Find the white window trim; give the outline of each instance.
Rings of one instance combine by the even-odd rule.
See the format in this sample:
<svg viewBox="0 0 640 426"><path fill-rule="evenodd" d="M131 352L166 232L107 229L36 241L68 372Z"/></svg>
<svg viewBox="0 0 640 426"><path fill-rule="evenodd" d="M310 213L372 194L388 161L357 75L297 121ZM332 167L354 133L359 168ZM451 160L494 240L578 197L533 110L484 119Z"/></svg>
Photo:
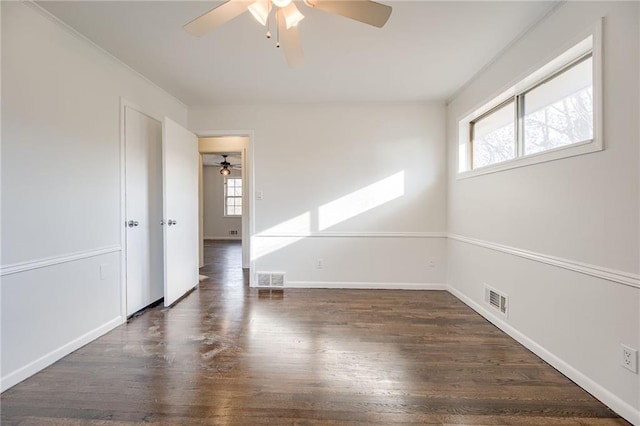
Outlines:
<svg viewBox="0 0 640 426"><path fill-rule="evenodd" d="M224 211L223 213L224 217L235 218L243 217L242 216L242 214L236 215L227 214L227 198L228 200L227 191L227 183L228 179L240 179L242 183L242 189L243 195L245 190L244 186L244 182L242 181L242 177L236 176L226 176L225 175L223 185L224 183L224 192L223 207ZM243 196L233 196L233 198L239 198L243 201Z"/></svg>
<svg viewBox="0 0 640 426"><path fill-rule="evenodd" d="M578 40L574 39L573 47L553 52L553 60L547 60L545 64L519 82L473 111L465 115L458 122L458 168L456 179L462 179L531 165L604 150L603 132L602 89L603 85L602 32L603 19L599 19L589 31L581 34ZM527 155L523 155L510 160L479 168L471 169L470 161L470 123L493 108L509 99L526 92L537 85L543 80L570 64L590 51L593 55L593 110L594 118L593 139ZM463 171L463 161L466 161Z"/></svg>

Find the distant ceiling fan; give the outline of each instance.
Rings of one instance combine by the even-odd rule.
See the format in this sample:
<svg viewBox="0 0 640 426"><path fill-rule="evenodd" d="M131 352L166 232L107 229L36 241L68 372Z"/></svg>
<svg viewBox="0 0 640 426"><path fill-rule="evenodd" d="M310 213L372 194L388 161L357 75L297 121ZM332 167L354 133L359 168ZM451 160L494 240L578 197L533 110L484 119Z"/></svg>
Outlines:
<svg viewBox="0 0 640 426"><path fill-rule="evenodd" d="M241 169L240 165L233 165L228 161L227 160L228 154L222 154L223 160L222 162L218 163L221 167L219 173L227 177L231 173L231 169Z"/></svg>
<svg viewBox="0 0 640 426"><path fill-rule="evenodd" d="M303 64L303 54L297 29L297 25L304 17L292 0L229 0L184 25L186 31L196 36L202 36L243 13L249 10L259 23L267 27L266 37L271 39L271 33L269 29L269 18L271 11L275 9L276 31L276 47L280 47L281 40L287 62L291 68ZM303 0L306 5L326 12L339 15L380 28L384 26L391 15L392 7L369 0Z"/></svg>

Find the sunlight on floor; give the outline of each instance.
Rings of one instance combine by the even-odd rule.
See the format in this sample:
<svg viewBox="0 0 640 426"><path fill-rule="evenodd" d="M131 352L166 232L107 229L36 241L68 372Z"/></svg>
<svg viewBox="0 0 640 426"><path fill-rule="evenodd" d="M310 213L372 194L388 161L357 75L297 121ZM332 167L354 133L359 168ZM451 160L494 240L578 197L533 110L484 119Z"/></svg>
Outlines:
<svg viewBox="0 0 640 426"><path fill-rule="evenodd" d="M292 321L290 312L280 314L274 306L267 305L254 305L250 314L248 343L254 351L262 356L250 358L250 365L252 374L260 377L271 376L280 369L286 369L301 377L298 386L303 390L316 388L319 383L340 393L357 392L371 404L384 404L391 394L396 402L403 403L402 398L408 391L404 384L408 380L407 373L402 366L406 363L394 344L382 346L376 342L363 341L359 335L334 333L310 333L305 322ZM367 387L371 383L376 383L375 389Z"/></svg>

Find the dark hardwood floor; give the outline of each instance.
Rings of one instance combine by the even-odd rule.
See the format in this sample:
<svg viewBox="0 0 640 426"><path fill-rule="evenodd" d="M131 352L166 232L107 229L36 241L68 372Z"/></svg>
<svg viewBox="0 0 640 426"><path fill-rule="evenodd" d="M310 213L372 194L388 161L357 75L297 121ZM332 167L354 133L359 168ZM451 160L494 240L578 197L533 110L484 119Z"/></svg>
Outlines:
<svg viewBox="0 0 640 426"><path fill-rule="evenodd" d="M295 290L273 292L250 289L241 267L240 243L207 242L206 265L200 272L211 277L170 310L156 306L9 390L0 397L2 425L113 425L149 423L167 425L216 424L367 424L568 425L603 425L628 424L590 395L444 291Z"/></svg>

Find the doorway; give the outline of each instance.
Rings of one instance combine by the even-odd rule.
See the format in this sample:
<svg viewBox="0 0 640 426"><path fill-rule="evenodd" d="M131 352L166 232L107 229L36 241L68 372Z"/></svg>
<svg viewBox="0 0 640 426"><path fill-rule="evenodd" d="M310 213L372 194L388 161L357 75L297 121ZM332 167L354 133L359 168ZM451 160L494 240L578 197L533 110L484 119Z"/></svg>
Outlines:
<svg viewBox="0 0 640 426"><path fill-rule="evenodd" d="M203 237L204 241L213 240L231 240L242 241L242 211L244 186L242 177L241 152L228 152L217 154L202 154L203 223Z"/></svg>
<svg viewBox="0 0 640 426"><path fill-rule="evenodd" d="M204 240L208 237L215 239L231 239L239 237L242 247L242 269L250 269L250 217L252 210L251 200L252 176L249 169L250 146L250 136L210 136L212 137L199 137L200 168L200 266L204 266ZM228 192L227 179L221 179L220 172L223 155L227 155L227 159L231 166L231 178L239 176L241 184L241 215L234 218L228 215L224 207L225 196L224 191ZM223 225L215 230L211 225L213 221L210 216L205 222L205 202L211 207L211 196L216 196L219 202L215 204L214 209L219 209L217 215ZM205 193L205 184L209 187L216 185L214 193ZM236 234L229 231L238 231Z"/></svg>

